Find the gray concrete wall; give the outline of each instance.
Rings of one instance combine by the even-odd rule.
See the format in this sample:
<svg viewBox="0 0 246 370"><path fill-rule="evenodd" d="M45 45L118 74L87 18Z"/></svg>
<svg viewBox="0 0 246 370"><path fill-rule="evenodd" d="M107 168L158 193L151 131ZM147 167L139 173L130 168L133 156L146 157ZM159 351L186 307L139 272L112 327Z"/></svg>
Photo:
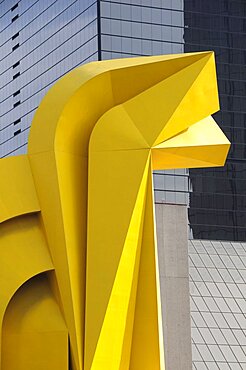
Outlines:
<svg viewBox="0 0 246 370"><path fill-rule="evenodd" d="M187 206L178 205L156 204L157 241L159 258L160 282L161 291L162 311L164 337L165 357L166 370L192 370L191 336L190 307L189 282L188 257L187 213Z"/></svg>

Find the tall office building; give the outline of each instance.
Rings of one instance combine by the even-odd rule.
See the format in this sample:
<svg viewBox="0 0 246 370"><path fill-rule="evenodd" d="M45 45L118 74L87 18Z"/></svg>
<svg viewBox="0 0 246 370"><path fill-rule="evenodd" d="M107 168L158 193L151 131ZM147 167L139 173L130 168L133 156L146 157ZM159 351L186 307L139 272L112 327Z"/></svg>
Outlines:
<svg viewBox="0 0 246 370"><path fill-rule="evenodd" d="M36 109L45 94L55 81L70 70L83 63L98 60L98 18L97 13L98 5L96 1L88 0L67 1L63 0L49 0L45 1L39 0L32 1L26 0L3 0L0 4L0 23L1 27L0 48L0 83L1 89L0 104L0 156L3 157L14 154L25 153L29 129Z"/></svg>
<svg viewBox="0 0 246 370"><path fill-rule="evenodd" d="M246 51L246 2L241 0L58 0L0 0L0 157L26 153L27 138L34 113L44 95L56 80L73 68L83 63L104 59L208 50L214 50L216 55L221 111L214 116L232 142L232 147L226 167L218 169L160 171L155 174L155 193L157 203L168 203L188 204L190 234L192 238L246 241L246 164L246 136L245 119L246 69L245 65ZM229 369L233 370L246 369L245 288L246 277L245 244L202 241L190 241L190 262L193 354L193 367L197 370Z"/></svg>
<svg viewBox="0 0 246 370"><path fill-rule="evenodd" d="M194 238L233 240L241 241L246 239L246 189L245 185L246 173L246 70L245 64L246 60L246 1L217 0L215 1L184 1L184 48L186 52L211 49L215 51L217 66L217 70L221 109L214 117L217 122L223 129L232 143L231 149L225 167L217 169L190 170L190 180L192 188L192 194L190 198L189 218Z"/></svg>

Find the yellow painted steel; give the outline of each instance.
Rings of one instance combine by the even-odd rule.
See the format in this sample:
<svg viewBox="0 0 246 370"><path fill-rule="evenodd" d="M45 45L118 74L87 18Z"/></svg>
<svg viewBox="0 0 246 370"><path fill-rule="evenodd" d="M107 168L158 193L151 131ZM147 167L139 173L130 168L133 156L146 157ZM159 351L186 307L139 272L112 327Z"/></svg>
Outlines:
<svg viewBox="0 0 246 370"><path fill-rule="evenodd" d="M7 220L20 215L40 211L40 208L36 193L35 187L33 181L32 174L31 174L29 161L27 156L23 155L24 156L10 157L0 161L0 172L1 176L0 187L0 194L5 195L0 197L0 222Z"/></svg>
<svg viewBox="0 0 246 370"><path fill-rule="evenodd" d="M6 312L3 328L2 357L2 368L8 370L26 369L31 370L52 370L54 369L67 370L68 366L68 332L58 306L54 299L47 280L44 276L39 275L23 285L14 296L9 305Z"/></svg>
<svg viewBox="0 0 246 370"><path fill-rule="evenodd" d="M3 325L1 369L20 369L68 369L67 334L70 346L70 370L139 370L164 370L164 356L158 269L153 201L152 169L223 166L230 144L214 121L210 116L219 109L214 57L212 52L199 53L137 58L95 62L77 68L62 78L52 87L39 106L32 124L27 155L0 160L0 222L0 250L2 271L0 277L0 284L3 294L0 304ZM28 303L28 316L18 324L23 311L23 301ZM41 272L46 276L30 279ZM5 242L12 246L7 254ZM15 359L10 358L17 345Z"/></svg>

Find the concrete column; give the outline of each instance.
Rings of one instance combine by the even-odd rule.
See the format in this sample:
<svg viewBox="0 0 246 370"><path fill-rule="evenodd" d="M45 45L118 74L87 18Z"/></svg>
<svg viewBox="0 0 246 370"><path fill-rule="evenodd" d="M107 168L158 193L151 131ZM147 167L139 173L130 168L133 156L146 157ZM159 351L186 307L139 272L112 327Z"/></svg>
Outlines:
<svg viewBox="0 0 246 370"><path fill-rule="evenodd" d="M164 335L165 357L166 370L192 370L191 336L190 306L189 287L188 254L187 217L187 207L179 205L156 204L157 243L158 247L160 276L163 326Z"/></svg>

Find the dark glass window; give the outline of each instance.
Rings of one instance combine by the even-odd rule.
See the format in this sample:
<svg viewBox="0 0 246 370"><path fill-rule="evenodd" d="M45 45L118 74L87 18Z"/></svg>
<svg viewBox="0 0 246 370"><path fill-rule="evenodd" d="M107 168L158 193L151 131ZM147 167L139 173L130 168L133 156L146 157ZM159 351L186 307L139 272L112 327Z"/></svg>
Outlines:
<svg viewBox="0 0 246 370"><path fill-rule="evenodd" d="M15 68L20 65L20 62L19 61L17 62L13 65L13 68Z"/></svg>
<svg viewBox="0 0 246 370"><path fill-rule="evenodd" d="M13 77L13 79L15 79L20 76L20 72L16 73Z"/></svg>
<svg viewBox="0 0 246 370"><path fill-rule="evenodd" d="M15 33L12 37L12 40L16 39L19 35L19 32Z"/></svg>
<svg viewBox="0 0 246 370"><path fill-rule="evenodd" d="M21 122L21 118L18 119L14 121L14 125L16 125Z"/></svg>
<svg viewBox="0 0 246 370"><path fill-rule="evenodd" d="M18 129L18 130L14 132L14 136L16 136L21 133L21 129Z"/></svg>
<svg viewBox="0 0 246 370"><path fill-rule="evenodd" d="M13 10L17 9L18 5L18 3L16 3L11 9L11 11L15 11Z"/></svg>
<svg viewBox="0 0 246 370"><path fill-rule="evenodd" d="M17 15L12 18L12 22L16 21L19 17L18 13Z"/></svg>
<svg viewBox="0 0 246 370"><path fill-rule="evenodd" d="M19 47L19 43L18 43L12 47L12 51L14 51Z"/></svg>
<svg viewBox="0 0 246 370"><path fill-rule="evenodd" d="M20 103L22 102L18 101L17 102L13 104L13 108L14 108L20 105Z"/></svg>
<svg viewBox="0 0 246 370"><path fill-rule="evenodd" d="M20 94L20 90L17 90L17 91L13 93L13 97L14 97Z"/></svg>

